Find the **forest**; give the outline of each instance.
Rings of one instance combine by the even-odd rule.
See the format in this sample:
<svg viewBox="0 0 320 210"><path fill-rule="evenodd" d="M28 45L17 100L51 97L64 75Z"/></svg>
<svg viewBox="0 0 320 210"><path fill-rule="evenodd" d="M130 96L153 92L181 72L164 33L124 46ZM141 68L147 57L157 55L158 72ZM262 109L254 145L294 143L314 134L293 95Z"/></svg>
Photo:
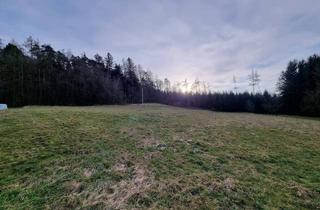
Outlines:
<svg viewBox="0 0 320 210"><path fill-rule="evenodd" d="M171 105L206 109L210 110L232 112L243 112L320 116L320 55L313 55L305 60L294 60L289 62L286 69L282 72L277 84L277 94L266 92L240 92L235 91L221 92L212 92L205 84L197 80L193 83L190 91L183 91L167 79L162 80L158 79L149 71L144 70L141 65L136 65L131 58L123 59L121 64L114 62L113 56L108 52L104 57L96 53L93 59L87 57L84 52L80 57L68 52L55 50L48 44L42 44L30 37L22 44L11 42L5 45L0 43L0 103L6 103L10 107L19 107L27 105L51 105L80 106L110 104L161 103ZM253 88L255 81L252 76ZM179 83L180 87L185 84Z"/></svg>

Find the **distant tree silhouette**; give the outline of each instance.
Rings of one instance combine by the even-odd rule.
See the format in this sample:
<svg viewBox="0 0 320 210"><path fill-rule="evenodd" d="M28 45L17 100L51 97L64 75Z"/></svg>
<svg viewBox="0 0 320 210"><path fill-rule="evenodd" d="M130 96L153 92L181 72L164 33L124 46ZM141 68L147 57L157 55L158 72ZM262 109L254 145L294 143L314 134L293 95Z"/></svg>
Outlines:
<svg viewBox="0 0 320 210"><path fill-rule="evenodd" d="M110 72L111 71L112 71L114 63L113 60L113 56L108 52L106 57L105 60L106 71Z"/></svg>
<svg viewBox="0 0 320 210"><path fill-rule="evenodd" d="M236 77L237 76L233 75L233 80L234 88L233 88L235 93L237 94L238 93L238 89Z"/></svg>
<svg viewBox="0 0 320 210"><path fill-rule="evenodd" d="M249 82L249 86L252 86L252 92L254 95L255 91L255 87L259 85L260 80L260 76L256 70L255 72L253 68L252 71L250 75L248 76Z"/></svg>

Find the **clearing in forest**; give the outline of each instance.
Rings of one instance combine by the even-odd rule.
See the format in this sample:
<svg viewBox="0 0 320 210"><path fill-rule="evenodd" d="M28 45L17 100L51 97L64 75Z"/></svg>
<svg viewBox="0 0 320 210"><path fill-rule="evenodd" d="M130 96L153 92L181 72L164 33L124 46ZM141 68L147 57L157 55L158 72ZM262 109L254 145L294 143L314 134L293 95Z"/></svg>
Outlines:
<svg viewBox="0 0 320 210"><path fill-rule="evenodd" d="M320 120L295 117L249 114L245 113L220 113L201 110L187 109L155 104L143 105L76 107L30 107L11 109L0 113L0 209L103 209L107 208L116 209L148 208L153 209L235 209L240 208L263 209L317 209L320 205Z"/></svg>

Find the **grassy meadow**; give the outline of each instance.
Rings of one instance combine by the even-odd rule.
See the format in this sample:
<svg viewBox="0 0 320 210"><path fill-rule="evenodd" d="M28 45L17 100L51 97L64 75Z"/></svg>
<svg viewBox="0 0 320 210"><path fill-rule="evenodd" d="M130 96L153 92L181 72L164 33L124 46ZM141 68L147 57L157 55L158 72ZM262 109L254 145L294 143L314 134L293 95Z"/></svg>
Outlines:
<svg viewBox="0 0 320 210"><path fill-rule="evenodd" d="M76 107L28 107L12 109L0 113L0 209L189 209L320 209L320 119L240 113L222 113L200 110L180 108L155 104L143 105Z"/></svg>

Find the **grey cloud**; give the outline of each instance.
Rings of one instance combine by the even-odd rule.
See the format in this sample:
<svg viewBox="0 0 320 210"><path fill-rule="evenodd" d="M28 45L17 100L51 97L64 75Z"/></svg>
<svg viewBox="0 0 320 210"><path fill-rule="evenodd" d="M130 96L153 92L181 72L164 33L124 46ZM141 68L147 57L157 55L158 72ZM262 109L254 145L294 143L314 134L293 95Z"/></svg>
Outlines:
<svg viewBox="0 0 320 210"><path fill-rule="evenodd" d="M0 9L0 27L4 29L1 33L2 37L23 39L30 35L37 37L41 40L53 44L57 49L67 48L78 54L85 51L90 57L97 52L103 55L109 51L120 60L124 57L130 56L146 68L151 70L161 78L167 77L173 80L193 79L207 80L215 90L229 90L233 88L232 79L234 73L237 77L242 90L248 90L246 79L252 68L257 69L262 76L261 89L268 89L274 91L277 78L290 59L303 58L319 51L320 42L319 33L320 18L318 14L320 4L319 0L271 0L267 1L245 0L201 0L154 0L86 1L82 0L76 1L48 1L32 0L26 1L18 0L14 1L4 0ZM9 22L7 15L12 15Z"/></svg>

